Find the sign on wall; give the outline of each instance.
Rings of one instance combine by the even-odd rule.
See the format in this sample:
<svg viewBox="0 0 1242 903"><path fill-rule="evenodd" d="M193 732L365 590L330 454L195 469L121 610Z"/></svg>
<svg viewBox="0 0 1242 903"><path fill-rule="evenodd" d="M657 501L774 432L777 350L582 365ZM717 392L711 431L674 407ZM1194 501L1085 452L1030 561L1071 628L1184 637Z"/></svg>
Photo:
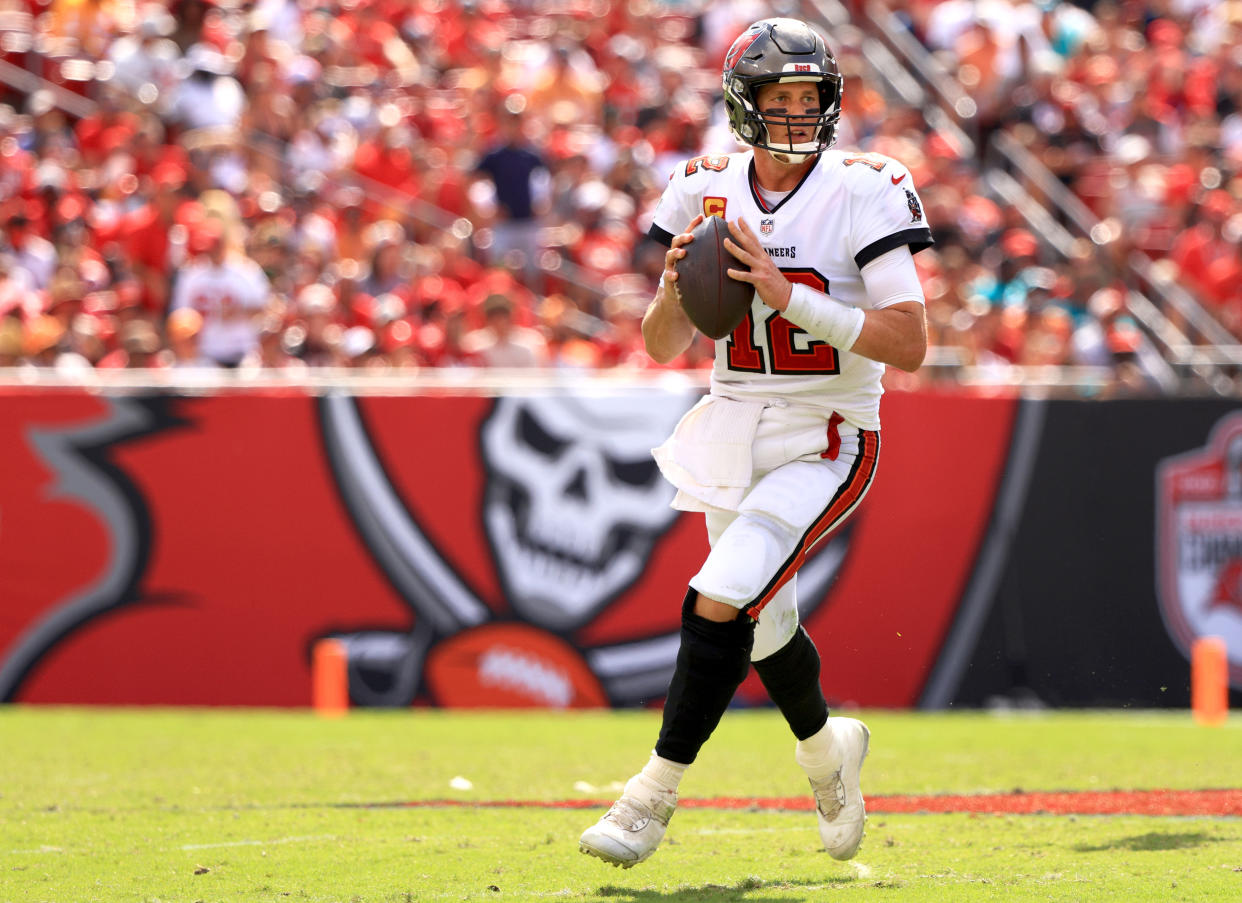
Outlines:
<svg viewBox="0 0 1242 903"><path fill-rule="evenodd" d="M1235 412L1217 421L1204 446L1161 460L1157 472L1157 544L1156 556L1161 614L1180 651L1189 658L1196 638L1215 635L1225 640L1231 683L1242 687L1242 412Z"/></svg>
<svg viewBox="0 0 1242 903"><path fill-rule="evenodd" d="M649 455L695 398L651 388L607 395L546 394L497 397L374 397L238 394L204 397L49 392L0 396L0 699L35 703L305 705L310 701L310 649L322 637L342 637L349 651L352 695L358 704L397 706L631 706L660 702L676 655L681 597L708 548L700 518L677 512ZM847 529L821 543L799 578L799 610L824 654L823 684L831 701L884 706L913 706L950 625L985 531L1004 465L1014 406L1011 399L895 393L885 398L884 447L874 487ZM763 702L763 690L754 676L741 689L742 701Z"/></svg>

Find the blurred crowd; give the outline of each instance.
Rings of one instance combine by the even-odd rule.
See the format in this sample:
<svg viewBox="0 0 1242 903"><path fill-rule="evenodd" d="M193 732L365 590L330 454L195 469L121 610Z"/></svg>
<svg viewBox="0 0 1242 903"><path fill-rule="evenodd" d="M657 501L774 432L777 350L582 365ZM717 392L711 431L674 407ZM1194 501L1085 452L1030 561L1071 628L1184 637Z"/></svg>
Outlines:
<svg viewBox="0 0 1242 903"><path fill-rule="evenodd" d="M0 368L218 367L243 369L479 367L649 368L638 326L663 264L663 249L642 237L673 164L687 156L735 149L719 101L719 63L736 34L756 18L800 12L798 4L629 0L0 0L0 309ZM909 1L898 5L910 28L971 87L987 128L1010 128L1129 242L1174 267L1241 337L1240 209L1231 186L1242 149L1242 67L1232 3L1071 4L1017 0ZM983 189L980 160L928 125L923 112L888 97L863 60L860 32L850 26L827 33L847 79L839 145L891 154L911 167L938 243L917 257L927 292L931 342L942 359L998 371L1012 364L1109 367L1121 385L1139 390L1155 386L1150 345L1130 317L1117 257L1084 240L1069 260L1055 259L1015 212ZM671 367L710 367L712 346L703 338Z"/></svg>
<svg viewBox="0 0 1242 903"><path fill-rule="evenodd" d="M1151 260L1158 274L1188 291L1237 341L1242 341L1242 46L1242 5L1234 0L1106 0L1073 4L1042 0L895 0L888 4L976 103L980 140L1002 131L1033 154L1101 222L1097 234L1104 251L1083 246L1083 256L1096 266L1077 267L1075 260L1052 278L1071 277L1053 296L1054 302L1071 292L1081 297L1069 310L1097 304L1101 313L1115 309L1120 299L1107 288L1121 288L1126 264L1136 252ZM1132 336L1115 340L1117 345L1142 344L1123 312L1119 320ZM976 228L973 212L958 216L962 230ZM1036 305L1027 305L1028 318L1046 307L1042 292ZM1164 310L1176 327L1184 325L1178 310ZM950 191L950 210L964 195Z"/></svg>

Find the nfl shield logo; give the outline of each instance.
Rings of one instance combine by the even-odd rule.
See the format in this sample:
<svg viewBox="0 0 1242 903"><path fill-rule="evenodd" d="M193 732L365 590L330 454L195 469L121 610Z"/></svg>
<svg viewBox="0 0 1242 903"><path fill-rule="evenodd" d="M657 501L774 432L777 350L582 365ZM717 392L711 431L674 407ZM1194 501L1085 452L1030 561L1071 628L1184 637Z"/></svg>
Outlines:
<svg viewBox="0 0 1242 903"><path fill-rule="evenodd" d="M1162 617L1175 643L1188 658L1195 639L1212 635L1225 639L1231 686L1242 686L1242 414L1231 414L1216 424L1205 447L1162 460L1157 469L1157 587Z"/></svg>
<svg viewBox="0 0 1242 903"><path fill-rule="evenodd" d="M772 233L774 229L774 218L762 218L760 224L760 232L764 235L768 235Z"/></svg>

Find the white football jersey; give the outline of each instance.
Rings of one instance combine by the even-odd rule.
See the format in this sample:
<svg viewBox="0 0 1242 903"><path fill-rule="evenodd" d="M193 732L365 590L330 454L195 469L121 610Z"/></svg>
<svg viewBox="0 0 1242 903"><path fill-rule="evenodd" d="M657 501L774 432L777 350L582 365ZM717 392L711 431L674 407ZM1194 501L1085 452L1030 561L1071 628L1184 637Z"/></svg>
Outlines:
<svg viewBox="0 0 1242 903"><path fill-rule="evenodd" d="M864 291L860 268L887 251L907 244L914 253L933 243L909 169L884 155L831 150L822 154L797 187L773 205L764 200L754 178L753 150L728 154L711 154L679 162L655 211L649 236L667 246L699 214L722 216L730 221L743 216L786 278L809 285L843 303L866 309L875 307ZM837 412L859 429L878 430L883 364L818 341L759 300L757 293L747 317L730 336L716 342L711 393L745 400L784 399Z"/></svg>
<svg viewBox="0 0 1242 903"><path fill-rule="evenodd" d="M190 263L178 275L170 305L171 310L191 306L203 316L200 338L200 352L216 361L235 362L258 345L259 329L255 316L266 307L270 294L270 284L260 265L248 258L238 257L227 260L219 267L206 260Z"/></svg>

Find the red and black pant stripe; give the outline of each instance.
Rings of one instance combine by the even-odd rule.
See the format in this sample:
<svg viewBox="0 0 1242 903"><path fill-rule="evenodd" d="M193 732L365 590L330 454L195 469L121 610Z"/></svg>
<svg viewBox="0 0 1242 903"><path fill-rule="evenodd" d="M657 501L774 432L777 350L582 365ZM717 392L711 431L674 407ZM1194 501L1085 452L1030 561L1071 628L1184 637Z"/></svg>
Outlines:
<svg viewBox="0 0 1242 903"><path fill-rule="evenodd" d="M761 611L781 587L787 583L804 563L813 546L844 521L868 490L877 468L880 445L879 431L859 431L859 453L847 477L819 517L815 519L791 554L756 598L742 609L751 618L757 620Z"/></svg>

